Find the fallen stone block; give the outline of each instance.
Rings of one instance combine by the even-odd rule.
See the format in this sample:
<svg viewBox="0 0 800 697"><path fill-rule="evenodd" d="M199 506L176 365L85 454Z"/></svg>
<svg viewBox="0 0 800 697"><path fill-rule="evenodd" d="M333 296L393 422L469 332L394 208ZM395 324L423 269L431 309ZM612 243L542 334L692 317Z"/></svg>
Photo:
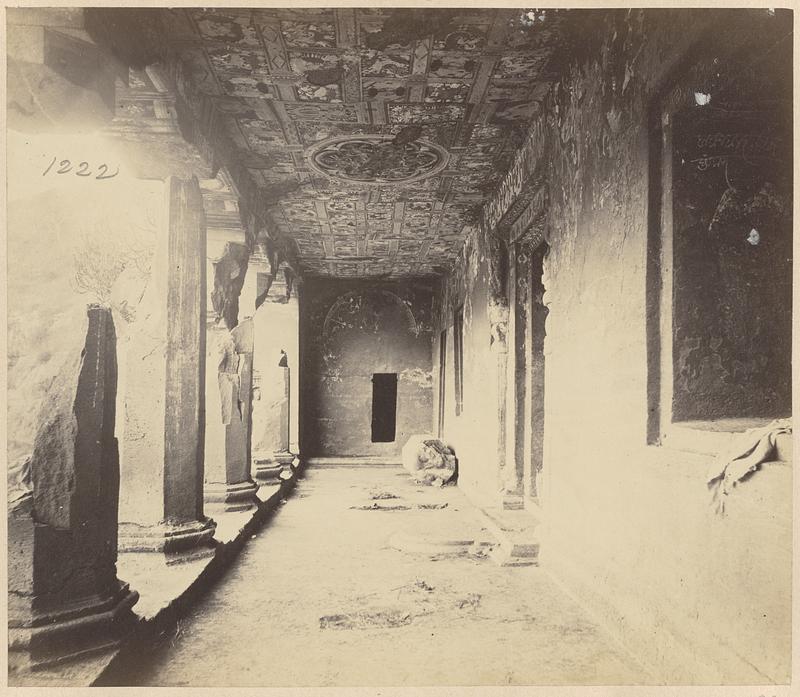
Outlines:
<svg viewBox="0 0 800 697"><path fill-rule="evenodd" d="M430 435L412 435L402 449L402 462L403 466L417 483L436 486L441 486L455 479L457 471L457 460L452 450L440 440Z"/></svg>

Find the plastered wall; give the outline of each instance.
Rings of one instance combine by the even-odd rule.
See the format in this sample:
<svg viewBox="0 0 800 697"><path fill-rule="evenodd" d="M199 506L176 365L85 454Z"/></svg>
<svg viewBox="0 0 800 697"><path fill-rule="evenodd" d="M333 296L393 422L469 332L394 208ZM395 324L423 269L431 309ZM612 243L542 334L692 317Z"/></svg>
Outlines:
<svg viewBox="0 0 800 697"><path fill-rule="evenodd" d="M664 445L648 445L648 364L653 365L653 341L648 339L648 245L652 143L648 117L655 98L691 66L692 51L721 27L736 25L733 34L720 37L722 44L740 39L760 23L771 23L776 36L786 29L787 15L763 13L731 22L722 14L695 15L684 11L624 11L592 15L594 43L563 66L565 77L556 84L531 135L485 215L486 228L493 229L533 176L543 153L547 153L547 201L542 228L550 249L543 266L546 308L544 461L539 496L541 563L572 591L647 664L657 682L751 683L787 681L790 672L791 467L767 467L739 488L729 514L722 518L711 512L705 474L716 452L694 453ZM465 409L458 418L446 407L444 436L459 454L460 484L474 500L498 504L497 446L498 410L490 373L493 360L487 296L494 274L485 229L472 232L456 269L444 283L437 304L437 332L452 324L452 309L465 304Z"/></svg>
<svg viewBox="0 0 800 697"><path fill-rule="evenodd" d="M302 390L301 399L301 449L306 456L397 456L410 435L429 432L432 417L431 340L431 286L429 282L399 283L350 282L332 279L309 278L305 283L301 303ZM398 376L395 442L372 442L372 376L376 373L394 373Z"/></svg>

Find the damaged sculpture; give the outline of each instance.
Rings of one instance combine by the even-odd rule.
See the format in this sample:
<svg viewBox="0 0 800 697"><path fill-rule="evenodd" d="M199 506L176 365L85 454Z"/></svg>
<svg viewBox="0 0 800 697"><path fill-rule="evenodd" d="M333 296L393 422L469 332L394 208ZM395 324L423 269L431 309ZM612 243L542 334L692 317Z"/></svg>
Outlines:
<svg viewBox="0 0 800 697"><path fill-rule="evenodd" d="M412 435L402 449L402 462L403 466L417 483L440 487L449 483L454 483L457 477L457 460L453 450L442 441L430 435Z"/></svg>

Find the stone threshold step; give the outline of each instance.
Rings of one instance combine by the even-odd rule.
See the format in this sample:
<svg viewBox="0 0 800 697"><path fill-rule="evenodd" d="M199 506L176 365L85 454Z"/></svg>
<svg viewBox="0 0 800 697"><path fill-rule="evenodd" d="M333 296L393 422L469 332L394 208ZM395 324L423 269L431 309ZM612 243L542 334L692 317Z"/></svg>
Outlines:
<svg viewBox="0 0 800 697"><path fill-rule="evenodd" d="M475 507L475 511L482 525L496 540L499 544L492 550L490 557L498 564L505 567L516 566L531 566L538 565L539 543L537 531L539 520L534 514L527 510L512 510L490 507Z"/></svg>
<svg viewBox="0 0 800 697"><path fill-rule="evenodd" d="M307 467L362 467L385 466L398 467L402 466L401 460L397 456L383 457L372 457L366 456L362 457L354 456L350 457L344 456L342 457L317 457L305 458L304 462Z"/></svg>

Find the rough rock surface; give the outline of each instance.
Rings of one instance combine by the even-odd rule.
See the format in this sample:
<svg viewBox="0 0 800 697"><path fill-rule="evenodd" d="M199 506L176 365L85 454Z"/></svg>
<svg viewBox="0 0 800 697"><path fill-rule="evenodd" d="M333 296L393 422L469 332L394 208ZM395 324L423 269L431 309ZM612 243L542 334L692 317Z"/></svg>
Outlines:
<svg viewBox="0 0 800 697"><path fill-rule="evenodd" d="M88 321L63 338L72 355L50 386L48 401L42 408L30 463L32 494L23 496L9 511L9 529L13 543L9 548L9 642L15 653L9 660L11 671L27 669L30 665L43 665L114 646L132 618L130 607L139 596L116 578L117 528L117 505L119 486L118 444L114 434L117 379L116 340L111 310L93 303L86 309Z"/></svg>

